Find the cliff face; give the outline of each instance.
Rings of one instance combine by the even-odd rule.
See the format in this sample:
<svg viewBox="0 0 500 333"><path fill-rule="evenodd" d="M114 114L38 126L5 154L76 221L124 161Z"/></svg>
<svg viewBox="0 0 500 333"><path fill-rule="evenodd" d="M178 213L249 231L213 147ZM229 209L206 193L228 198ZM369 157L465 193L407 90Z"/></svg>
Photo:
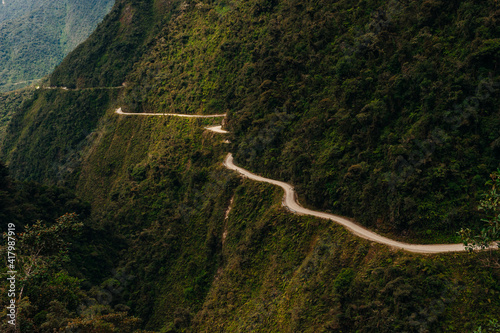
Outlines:
<svg viewBox="0 0 500 333"><path fill-rule="evenodd" d="M460 331L473 329L495 317L500 306L499 269L474 264L478 259L462 254L423 257L397 252L359 239L322 220L294 215L280 207L281 193L272 187L243 181L220 165L225 153L233 152L237 163L259 174L293 183L304 205L349 216L376 230L408 241L453 242L460 227L476 227L480 217L475 208L489 174L499 166L498 59L498 9L495 3L423 1L257 1L193 2L119 0L89 39L74 50L51 75L50 85L69 89L41 89L13 116L0 154L16 178L69 186L92 205L92 227L107 229L120 252L110 277L98 287L112 296L106 305L130 308L146 328L167 331L419 331ZM220 120L164 117L123 117L113 113L119 106L126 112L205 114L227 113L225 125L229 135L206 132L205 126L220 124Z"/></svg>

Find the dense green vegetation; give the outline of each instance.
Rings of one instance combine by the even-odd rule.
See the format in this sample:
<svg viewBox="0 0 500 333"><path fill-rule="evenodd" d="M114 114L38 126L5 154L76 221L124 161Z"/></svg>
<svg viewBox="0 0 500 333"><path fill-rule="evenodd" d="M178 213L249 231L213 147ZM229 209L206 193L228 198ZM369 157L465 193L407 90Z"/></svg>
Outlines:
<svg viewBox="0 0 500 333"><path fill-rule="evenodd" d="M393 1L277 1L263 0L215 2L120 0L90 38L74 50L53 73L49 84L77 89L40 89L13 115L0 153L15 178L68 186L91 205L88 220L81 221L90 234L63 242L78 243L80 247L68 248L69 262L29 285L27 292L54 290L55 304L29 299L35 306L21 318L36 332L67 328L73 323L83 330L132 331L137 327L160 332L236 331L289 332L465 332L494 326L500 309L499 251L469 254L412 255L359 239L331 222L295 215L281 208L281 189L241 179L220 164L227 151L235 153L237 163L258 173L293 183L304 205L349 216L379 232L410 241L458 241L457 231L463 226L475 231L484 217L477 207L490 173L499 167L499 137L497 45L499 11L495 2ZM231 133L223 137L203 129L220 120L159 117L123 117L113 113L118 106L134 112L228 113L227 128ZM63 298L62 281L71 286L72 299ZM33 228L52 229L35 224Z"/></svg>
<svg viewBox="0 0 500 333"><path fill-rule="evenodd" d="M148 48L148 43L157 32L161 25L169 20L171 13L175 10L176 2L158 1L129 1L119 0L109 14L107 20L98 26L92 38L83 43L62 62L51 75L51 86L64 86L72 88L115 86L120 86L135 63Z"/></svg>
<svg viewBox="0 0 500 333"><path fill-rule="evenodd" d="M486 322L497 317L496 313L486 317L461 321L465 313L474 311L474 306L487 306L489 296L498 295L497 277L490 276L493 270L482 271L471 258L463 255L447 255L424 257L389 252L378 246L355 238L338 227L313 218L292 216L278 207L279 200L269 200L270 189L247 183L237 189L234 208L227 222L227 240L223 247L224 263L201 311L194 315L194 331L333 332L387 332L402 331L411 332L430 331L465 332L476 326L478 321ZM467 297L467 293L489 295L484 298ZM253 210L266 213L249 214Z"/></svg>
<svg viewBox="0 0 500 333"><path fill-rule="evenodd" d="M63 1L48 1L44 0L32 1L19 1L13 0L1 5L0 20L0 91L7 91L21 88L50 73L61 61L64 57L80 43L87 38L110 9L113 4L112 0L99 1L95 0L75 1L71 0Z"/></svg>
<svg viewBox="0 0 500 333"><path fill-rule="evenodd" d="M34 88L30 87L20 89L12 92L0 94L0 148L1 146L9 123L12 117L15 112L22 104L24 102L32 98L34 92Z"/></svg>
<svg viewBox="0 0 500 333"><path fill-rule="evenodd" d="M84 217L88 217L90 213L90 205L81 201L72 192L67 189L46 186L31 182L17 182L10 179L8 175L8 171L4 164L0 162L0 189L1 209L0 213L2 230L5 230L7 223L14 223L22 231L24 226L32 223L37 220L52 221L67 212L75 212Z"/></svg>
<svg viewBox="0 0 500 333"><path fill-rule="evenodd" d="M429 237L456 242L455 232L462 226L477 223L475 206L490 172L498 167L499 116L496 111L498 82L495 60L496 7L487 3L472 6L467 2L448 4L440 2L387 3L366 0L354 6L348 1L314 5L290 1L267 5L250 2L243 3L185 4L182 8L171 2L167 7L143 1L135 3L119 2L92 38L74 51L52 75L51 85L76 87L121 85L135 61L135 68L128 76L120 104L126 110L202 113L229 111L229 128L232 132L237 161L262 174L292 182L300 193L304 204L350 216L364 224L404 237L426 241ZM37 170L33 174L47 175Z"/></svg>
<svg viewBox="0 0 500 333"><path fill-rule="evenodd" d="M102 89L79 91L68 91L56 89L50 90L40 89L35 91L34 97L26 102L24 108L18 111L10 122L3 145L5 151L17 146L23 146L23 151L29 154L17 154L15 150L8 156L11 167L19 171L14 175L20 179L38 181L44 179L53 184L67 185L73 178L78 176L76 171L81 161L81 155L87 143L95 137L94 131L101 116L117 94L117 90ZM45 167L34 169L30 167L36 165Z"/></svg>
<svg viewBox="0 0 500 333"><path fill-rule="evenodd" d="M74 193L66 188L50 187L31 182L17 182L9 178L7 168L0 162L0 230L7 232L7 227L14 225L15 232L13 236L16 241L15 250L16 258L14 264L16 268L16 296L19 309L19 332L53 332L53 328L70 326L74 328L98 327L113 324L124 332L127 325L132 328L139 326L140 320L129 316L125 306L112 308L98 301L106 291L106 284L98 285L113 273L113 258L120 249L120 240L114 239L110 231L94 225L90 217L90 205L76 197ZM9 302L7 285L1 284L2 317L7 318L7 306ZM1 332L14 332L13 327L4 320L0 323ZM7 257L6 247L2 247L0 251L3 257ZM1 269L2 276L6 274L7 268L4 264ZM113 240L113 247L108 243Z"/></svg>
<svg viewBox="0 0 500 333"><path fill-rule="evenodd" d="M109 199L113 202L109 221L120 220L121 230L130 234L121 268L106 280L89 290L80 287L83 281L74 278L59 267L50 267L51 271L39 279L33 292L50 292L50 296L30 299L38 300L31 309L25 307L26 322L42 332L74 323L96 326L108 321L125 325L131 321L123 312L118 319L106 313L131 307L143 318L150 318L146 326L166 332L187 331L249 331L312 332L338 330L368 332L372 331L391 332L395 330L417 331L468 331L493 319L499 310L498 271L477 264L478 257L471 257L466 254L423 257L388 251L382 246L360 240L339 227L314 218L294 216L279 207L281 192L270 186L238 181L220 167L202 167L208 159L191 159L189 170L178 171L183 164L173 159L153 160L129 170L129 180L121 182L123 187L136 186L133 190L121 189ZM177 196L169 190L161 197L147 197L158 186L174 189L183 201L176 207L168 203ZM115 136L139 125L127 120L110 136ZM178 185L165 186L166 174L172 174L177 169ZM122 209L125 202L134 202L135 209ZM147 128L166 126L148 122ZM148 177L136 170L141 167L147 170ZM226 216L225 211L232 200L232 208ZM78 310L74 306L80 303L87 306ZM204 169L204 176L192 172ZM42 301L51 298L52 302L44 305ZM146 217L142 208L149 207ZM164 218L155 221L152 216ZM179 129L188 127L176 124Z"/></svg>
<svg viewBox="0 0 500 333"><path fill-rule="evenodd" d="M14 19L23 16L27 13L31 12L44 5L47 4L39 0L11 0L9 1L5 1L2 4L2 9L0 12L0 22Z"/></svg>
<svg viewBox="0 0 500 333"><path fill-rule="evenodd" d="M294 183L305 204L350 216L367 225L425 240L431 234L453 236L460 225L472 223L477 199L490 172L498 167L499 154L498 73L495 63L498 12L493 4L471 5L468 1L451 3L428 1L406 3L361 1L355 5L352 1L320 2L287 1L283 2L262 2L228 3L189 7L175 22L164 29L155 47L130 76L124 101L130 109L159 110L175 110L179 112L204 112L229 111L229 129L234 133L236 160L257 172Z"/></svg>
<svg viewBox="0 0 500 333"><path fill-rule="evenodd" d="M469 251L472 251L476 249L485 249L496 242L500 248L500 179L500 169L491 174L491 180L486 184L492 187L483 195L483 197L479 203L478 210L482 211L485 217L481 220L483 224L481 231L473 235L471 230L469 228L461 229L460 234Z"/></svg>

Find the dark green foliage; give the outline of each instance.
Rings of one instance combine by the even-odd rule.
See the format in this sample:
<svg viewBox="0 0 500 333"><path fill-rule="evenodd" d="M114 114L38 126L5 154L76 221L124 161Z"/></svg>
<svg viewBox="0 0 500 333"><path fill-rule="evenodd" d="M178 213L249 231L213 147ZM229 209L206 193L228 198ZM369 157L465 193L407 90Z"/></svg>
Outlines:
<svg viewBox="0 0 500 333"><path fill-rule="evenodd" d="M8 125L13 115L17 109L21 106L23 102L30 100L34 93L34 88L24 88L8 93L0 94L0 147L1 147Z"/></svg>
<svg viewBox="0 0 500 333"><path fill-rule="evenodd" d="M479 333L488 332L495 333L500 332L500 324L497 319L493 319L483 326L480 326L476 331L475 329L473 333Z"/></svg>
<svg viewBox="0 0 500 333"><path fill-rule="evenodd" d="M476 249L485 249L491 246L500 248L500 195L499 191L500 185L500 169L491 174L491 180L486 183L491 187L488 192L484 194L482 199L479 203L478 210L484 214L485 218L480 220L483 222L482 229L474 234L470 228L463 229L459 232L464 243L470 252Z"/></svg>
<svg viewBox="0 0 500 333"><path fill-rule="evenodd" d="M15 262L17 287L15 295L17 312L17 327L19 331L42 332L80 328L94 328L106 326L109 332L115 332L115 327L121 332L132 332L140 324L140 319L127 316L128 307L122 305L112 308L102 298L96 297L95 287L88 292L81 289L82 280L68 274L65 268L71 260L68 252L71 238L77 238L84 224L77 220L76 214L64 214L54 222L49 225L39 221L25 227L23 233L15 234L16 244L16 258ZM14 332L14 327L3 321L0 326L4 332ZM4 292L0 300L2 308L6 309L6 305L11 303ZM5 247L1 249L2 254L6 255ZM6 274L7 269L3 268L1 273ZM5 309L1 314L6 315ZM4 283L1 290L5 290Z"/></svg>
<svg viewBox="0 0 500 333"><path fill-rule="evenodd" d="M8 223L14 223L21 232L25 226L32 223L37 220L52 221L66 212L75 212L84 218L90 217L90 205L77 198L75 194L68 189L51 186L42 185L32 182L19 182L11 180L8 174L7 168L0 162L0 226L4 232L7 228Z"/></svg>
<svg viewBox="0 0 500 333"><path fill-rule="evenodd" d="M13 177L21 179L40 181L51 179L51 183L67 184L76 173L80 163L82 151L95 137L91 134L96 128L99 119L110 105L111 101L116 95L116 91L102 89L78 91L50 90L41 89L36 91L35 95L31 101L25 104L24 108L15 114L9 125L3 147L4 151L10 151L8 157ZM23 146L22 151L11 149L19 145Z"/></svg>
<svg viewBox="0 0 500 333"><path fill-rule="evenodd" d="M31 225L38 220L50 223L67 212L74 212L78 214L79 219L86 222L80 234L65 238L71 243L70 249L72 260L65 268L78 277L85 278L94 283L105 276L113 268L112 257L123 248L123 242L115 237L109 228L95 226L89 219L91 211L90 204L81 200L70 189L38 184L34 182L19 182L9 178L7 168L0 162L0 229L6 231L9 223L14 223L18 233L24 232L25 226Z"/></svg>
<svg viewBox="0 0 500 333"><path fill-rule="evenodd" d="M113 309L100 298L87 291L112 273L114 259L119 251L123 249L123 243L111 231L101 227L95 227L89 218L90 208L67 189L43 186L35 183L23 183L12 181L8 176L7 168L0 162L0 229L6 232L8 225L15 224L15 263L17 284L16 295L19 309L18 317L21 331L35 332L63 328L72 320L75 324L98 325L94 322L101 320L105 322L111 320L116 325L133 320L136 327L140 321L136 318L129 318L126 313L130 309L118 306ZM0 300L4 309L9 301L5 289L6 283L1 283L0 289L4 291ZM1 323L2 331L9 332L11 328L6 321ZM3 257L7 258L6 247L2 246L0 250ZM120 318L108 318L107 315L116 314ZM68 211L78 212L78 218L76 213L61 215ZM103 282L103 290L108 291L109 287ZM7 267L3 266L2 274L6 275ZM118 280L122 278L119 274L115 274ZM104 314L103 318L93 316Z"/></svg>

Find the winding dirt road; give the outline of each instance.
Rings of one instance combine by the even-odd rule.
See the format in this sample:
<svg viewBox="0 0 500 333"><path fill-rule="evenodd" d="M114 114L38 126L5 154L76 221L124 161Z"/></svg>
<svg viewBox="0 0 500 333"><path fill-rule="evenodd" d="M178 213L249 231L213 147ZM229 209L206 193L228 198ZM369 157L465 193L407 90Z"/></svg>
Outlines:
<svg viewBox="0 0 500 333"><path fill-rule="evenodd" d="M116 114L128 116L172 116L188 118L209 118L224 117L227 115L225 114L203 115L192 115L184 114L162 113L124 113L120 106L115 112ZM221 133L228 133L225 131L221 132L222 130L218 132ZM219 126L214 126L217 127L221 127Z"/></svg>
<svg viewBox="0 0 500 333"><path fill-rule="evenodd" d="M230 152L223 163L229 170L235 170L243 176L256 181L268 183L279 186L284 189L283 205L293 212L297 214L309 215L331 220L345 227L354 234L362 238L390 246L395 248L417 253L433 253L456 252L465 251L464 244L436 244L428 245L410 244L396 241L375 233L347 219L340 216L312 210L302 207L298 202L296 198L296 192L290 184L256 175L247 170L235 165L233 161L233 157Z"/></svg>
<svg viewBox="0 0 500 333"><path fill-rule="evenodd" d="M222 126L218 125L220 126L205 127L205 129L206 129L213 132L218 133L225 134L230 132L227 131L222 129Z"/></svg>
<svg viewBox="0 0 500 333"><path fill-rule="evenodd" d="M120 89L126 86L122 85L122 86L104 87L97 87L77 88L68 88L64 86L50 86L46 87L42 86L43 87L38 86L37 89L54 90L73 91L77 91L96 90L109 90ZM37 79L40 80L42 79Z"/></svg>
<svg viewBox="0 0 500 333"><path fill-rule="evenodd" d="M234 163L232 154L229 152L223 163L226 168L237 172L244 177L260 182L264 182L279 186L284 189L284 193L282 205L294 213L302 215L309 215L325 219L331 220L343 226L359 237L382 244L398 249L404 250L409 252L427 254L453 252L461 252L466 251L464 244L412 244L396 241L380 235L365 228L343 217L336 215L318 211L311 210L303 207L298 203L296 193L294 189L290 184L256 175L247 170L237 166ZM173 116L189 118L204 118L225 117L227 114L205 115L192 115L164 113L124 113L120 107L114 112L120 115L133 116ZM206 129L217 133L229 133L228 131L222 130L222 126L214 126L210 127L206 127ZM490 248L498 248L494 243Z"/></svg>

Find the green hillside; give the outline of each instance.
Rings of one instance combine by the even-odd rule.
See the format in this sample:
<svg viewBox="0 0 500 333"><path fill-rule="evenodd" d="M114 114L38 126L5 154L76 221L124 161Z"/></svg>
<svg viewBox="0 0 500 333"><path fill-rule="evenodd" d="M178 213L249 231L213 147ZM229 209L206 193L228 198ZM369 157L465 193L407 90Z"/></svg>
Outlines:
<svg viewBox="0 0 500 333"><path fill-rule="evenodd" d="M82 225L103 235L92 243L94 248L70 248L68 262L30 285L22 323L43 333L53 328L111 332L133 332L138 328L158 332L471 332L480 328L497 332L500 309L499 251L426 255L411 254L358 238L330 221L294 214L281 206L281 189L241 178L220 164L228 152L232 152L238 165L264 176L292 183L303 206L349 217L379 234L413 243L457 243L460 228L479 229L485 214L477 209L490 174L500 167L499 71L497 67L500 10L495 1L335 1L143 1L119 0L90 38L73 50L52 73L49 85L70 89L38 89L11 118L0 153L14 178L73 188L80 200L90 202L90 216ZM217 134L204 129L222 120L116 115L118 106L126 112L198 114L228 113L223 126L230 134ZM74 298L66 298L53 277L63 270ZM55 304L34 301L35 291L48 292L53 285ZM95 258L102 258L105 273L96 274Z"/></svg>
<svg viewBox="0 0 500 333"><path fill-rule="evenodd" d="M30 12L39 7L47 4L48 3L43 1L37 0L13 0L7 1L3 0L0 15L0 22L13 19L22 16L27 13Z"/></svg>
<svg viewBox="0 0 500 333"><path fill-rule="evenodd" d="M20 88L50 73L61 61L64 57L80 43L87 38L110 9L113 4L112 0L100 1L95 0L75 1L71 0L63 1L14 1L5 1L5 5L0 5L0 91L7 91Z"/></svg>
<svg viewBox="0 0 500 333"><path fill-rule="evenodd" d="M7 93L0 94L0 146L2 145L3 139L6 133L7 128L14 113L20 108L23 103L32 98L35 89L32 87L29 87L21 89Z"/></svg>

